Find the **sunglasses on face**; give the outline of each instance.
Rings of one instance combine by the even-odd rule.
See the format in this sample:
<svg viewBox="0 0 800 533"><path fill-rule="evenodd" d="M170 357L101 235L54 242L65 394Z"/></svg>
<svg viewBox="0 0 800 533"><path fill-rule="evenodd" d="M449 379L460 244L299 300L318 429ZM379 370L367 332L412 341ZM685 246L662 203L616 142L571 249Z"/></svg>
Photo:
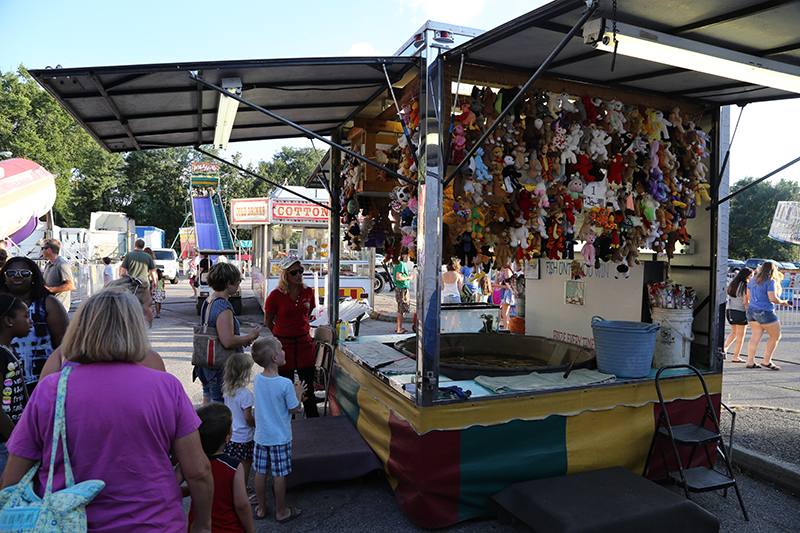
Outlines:
<svg viewBox="0 0 800 533"><path fill-rule="evenodd" d="M32 276L32 271L27 269L10 269L5 272L6 277L10 278L13 277L17 277L28 278Z"/></svg>
<svg viewBox="0 0 800 533"><path fill-rule="evenodd" d="M293 276L299 274L297 273L302 273L304 272L304 268L302 267L296 269L288 271L288 274Z"/></svg>

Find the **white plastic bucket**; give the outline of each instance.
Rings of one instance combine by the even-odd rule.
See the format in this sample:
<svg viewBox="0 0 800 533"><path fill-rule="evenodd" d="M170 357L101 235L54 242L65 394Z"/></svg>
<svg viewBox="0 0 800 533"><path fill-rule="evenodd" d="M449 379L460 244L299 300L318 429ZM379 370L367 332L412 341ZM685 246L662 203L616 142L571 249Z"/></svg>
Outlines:
<svg viewBox="0 0 800 533"><path fill-rule="evenodd" d="M651 308L652 323L660 322L661 326L656 340L654 356L652 366L658 368L669 365L690 364L691 342L695 339L692 333L693 313L692 309L677 309Z"/></svg>

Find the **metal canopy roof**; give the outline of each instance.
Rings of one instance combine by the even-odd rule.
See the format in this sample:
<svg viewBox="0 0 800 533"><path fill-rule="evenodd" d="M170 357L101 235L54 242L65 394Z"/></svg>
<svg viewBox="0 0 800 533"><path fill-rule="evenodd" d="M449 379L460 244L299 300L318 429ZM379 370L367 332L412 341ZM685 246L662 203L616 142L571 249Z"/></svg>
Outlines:
<svg viewBox="0 0 800 533"><path fill-rule="evenodd" d="M699 1L677 0L617 0L617 21L750 55L785 63L788 71L800 75L800 0L707 0ZM615 69L611 71L612 54L594 49L583 41L582 32L578 32L550 66L545 75L563 79L659 94L669 97L693 100L710 105L727 105L788 98L798 98L798 94L617 55ZM466 63L525 71L533 73L577 22L586 8L586 2L581 0L557 0L481 35L447 53L445 57L457 59L461 53L466 54ZM600 0L599 8L592 18L613 19L612 0Z"/></svg>
<svg viewBox="0 0 800 533"><path fill-rule="evenodd" d="M216 91L202 87L191 77L192 73L214 85L221 86L223 78L242 78L242 98L273 112L323 137L352 118L365 106L387 88L384 64L393 83L399 80L418 60L407 57L348 57L257 60L61 69L30 70L31 75L109 152L118 152L182 146L210 145L213 141L220 95ZM240 104L230 142L296 137L303 136L301 132L245 105Z"/></svg>

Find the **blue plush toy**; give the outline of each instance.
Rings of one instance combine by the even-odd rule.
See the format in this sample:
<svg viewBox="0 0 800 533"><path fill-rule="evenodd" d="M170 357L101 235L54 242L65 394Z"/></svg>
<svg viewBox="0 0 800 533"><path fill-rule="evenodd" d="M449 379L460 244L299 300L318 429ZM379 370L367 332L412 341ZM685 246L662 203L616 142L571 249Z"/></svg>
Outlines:
<svg viewBox="0 0 800 533"><path fill-rule="evenodd" d="M488 181L492 179L487 167L482 158L484 154L483 148L478 148L473 156L473 160L475 164L475 179L482 181Z"/></svg>

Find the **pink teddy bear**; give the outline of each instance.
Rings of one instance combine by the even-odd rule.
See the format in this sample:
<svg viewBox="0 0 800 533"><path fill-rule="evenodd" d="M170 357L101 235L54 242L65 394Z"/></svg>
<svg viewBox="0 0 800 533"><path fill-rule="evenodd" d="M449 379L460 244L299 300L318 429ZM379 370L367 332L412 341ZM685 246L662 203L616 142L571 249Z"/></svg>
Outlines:
<svg viewBox="0 0 800 533"><path fill-rule="evenodd" d="M596 235L590 231L586 233L584 237L585 243L581 250L585 263L590 267L594 265L595 261L595 250L594 243L596 239Z"/></svg>

